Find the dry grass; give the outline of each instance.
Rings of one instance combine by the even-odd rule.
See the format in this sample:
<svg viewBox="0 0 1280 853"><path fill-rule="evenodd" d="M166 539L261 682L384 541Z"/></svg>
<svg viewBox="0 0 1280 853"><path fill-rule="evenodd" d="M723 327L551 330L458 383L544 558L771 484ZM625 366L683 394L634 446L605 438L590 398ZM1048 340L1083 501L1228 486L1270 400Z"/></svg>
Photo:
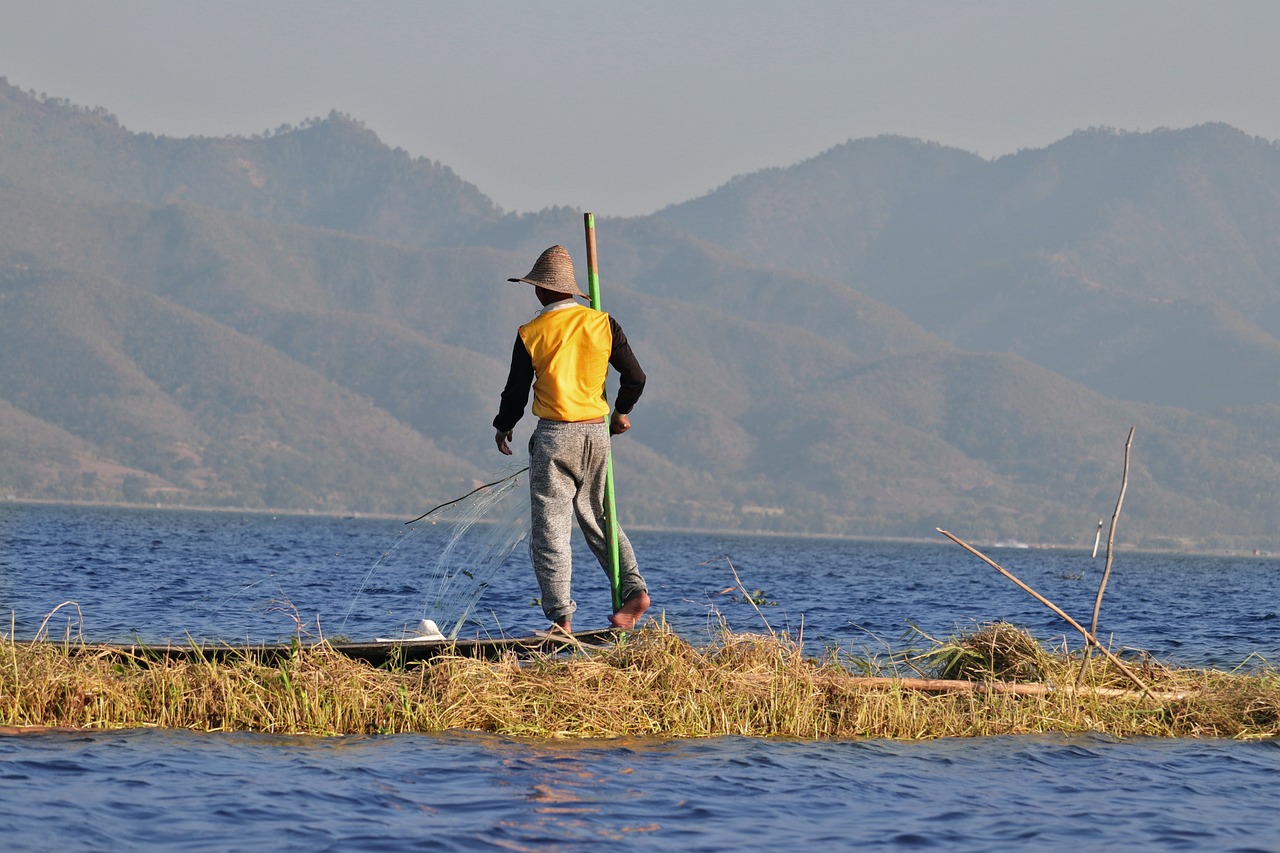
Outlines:
<svg viewBox="0 0 1280 853"><path fill-rule="evenodd" d="M1246 674L1170 669L1150 660L1128 661L1152 688L1150 696L1129 691L1130 683L1105 661L1091 660L1084 691L1073 692L1080 656L1043 651L1030 637L1006 626L990 626L933 650L930 676L972 678L977 688L950 681L929 690L914 689L906 679L867 678L836 659L813 660L788 638L726 633L706 648L695 648L662 625L650 625L616 647L593 654L491 662L461 657L445 657L399 670L374 669L322 646L301 648L292 657L269 666L247 657L228 661L145 659L78 644L0 642L0 730L32 726L102 729L152 727L314 734L425 732L466 729L540 738L745 736L815 738L928 738L1050 732L1100 731L1119 736L1264 738L1280 734L1280 675L1270 669ZM998 679L1060 686L1035 695L999 693L983 687Z"/></svg>

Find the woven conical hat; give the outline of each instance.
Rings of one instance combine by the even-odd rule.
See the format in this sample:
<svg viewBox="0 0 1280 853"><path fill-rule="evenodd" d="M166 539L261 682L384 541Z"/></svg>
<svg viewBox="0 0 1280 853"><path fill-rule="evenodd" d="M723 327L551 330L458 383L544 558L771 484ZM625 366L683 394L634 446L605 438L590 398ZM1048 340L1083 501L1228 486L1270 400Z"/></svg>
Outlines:
<svg viewBox="0 0 1280 853"><path fill-rule="evenodd" d="M578 287L571 258L567 250L559 245L553 245L541 254L528 274L524 277L507 279L512 282L524 282L556 292L588 298Z"/></svg>

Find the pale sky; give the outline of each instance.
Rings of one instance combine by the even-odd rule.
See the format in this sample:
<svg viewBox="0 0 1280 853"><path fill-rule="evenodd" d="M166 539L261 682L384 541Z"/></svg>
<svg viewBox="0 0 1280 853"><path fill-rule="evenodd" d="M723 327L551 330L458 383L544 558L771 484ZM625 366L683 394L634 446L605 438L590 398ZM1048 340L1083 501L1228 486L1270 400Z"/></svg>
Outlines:
<svg viewBox="0 0 1280 853"><path fill-rule="evenodd" d="M559 204L610 215L637 215L702 195L737 175L796 163L849 140L888 133L919 138L994 158L1024 148L1041 148L1079 129L1102 126L1135 131L1219 121L1272 141L1280 138L1280 3L1273 0L948 0L791 0L785 3L756 0L474 0L401 2L318 0L0 0L0 74L13 85L112 112L130 130L175 136L250 135L338 110L361 121L389 145L441 162L509 211L532 211Z"/></svg>

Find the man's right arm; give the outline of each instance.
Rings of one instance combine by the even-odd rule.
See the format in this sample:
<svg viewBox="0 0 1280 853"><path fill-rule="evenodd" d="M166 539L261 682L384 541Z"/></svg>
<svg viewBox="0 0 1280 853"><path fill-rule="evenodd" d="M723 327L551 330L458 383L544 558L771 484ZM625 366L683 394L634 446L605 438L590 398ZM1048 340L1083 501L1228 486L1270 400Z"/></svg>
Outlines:
<svg viewBox="0 0 1280 853"><path fill-rule="evenodd" d="M500 452L509 456L512 452L508 443L511 439L514 427L521 418L528 401L530 390L534 377L534 371L531 358L522 340L517 336L513 348L508 378L500 399L499 412L492 422L496 431L495 440Z"/></svg>

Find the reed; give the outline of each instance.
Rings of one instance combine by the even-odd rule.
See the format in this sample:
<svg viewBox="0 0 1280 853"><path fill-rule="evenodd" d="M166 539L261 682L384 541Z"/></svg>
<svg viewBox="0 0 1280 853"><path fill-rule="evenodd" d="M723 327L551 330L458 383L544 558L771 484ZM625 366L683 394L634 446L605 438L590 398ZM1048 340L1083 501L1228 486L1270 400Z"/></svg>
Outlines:
<svg viewBox="0 0 1280 853"><path fill-rule="evenodd" d="M1126 660L1151 689L1143 694L1106 659L1089 660L1082 689L1074 689L1082 655L1048 650L1010 626L987 626L892 663L907 674L869 676L869 661L847 661L834 652L816 660L787 636L723 633L704 648L696 648L658 622L604 651L528 660L446 657L400 669L376 669L339 654L325 644L298 647L293 655L268 665L248 655L219 661L132 654L75 642L0 642L0 732L35 727L94 729L153 727L322 735L476 730L530 738L701 737L728 735L822 739L880 738L911 739L1056 732L1103 732L1116 736L1265 738L1280 735L1280 675L1266 667L1248 673L1170 668L1142 656Z"/></svg>

